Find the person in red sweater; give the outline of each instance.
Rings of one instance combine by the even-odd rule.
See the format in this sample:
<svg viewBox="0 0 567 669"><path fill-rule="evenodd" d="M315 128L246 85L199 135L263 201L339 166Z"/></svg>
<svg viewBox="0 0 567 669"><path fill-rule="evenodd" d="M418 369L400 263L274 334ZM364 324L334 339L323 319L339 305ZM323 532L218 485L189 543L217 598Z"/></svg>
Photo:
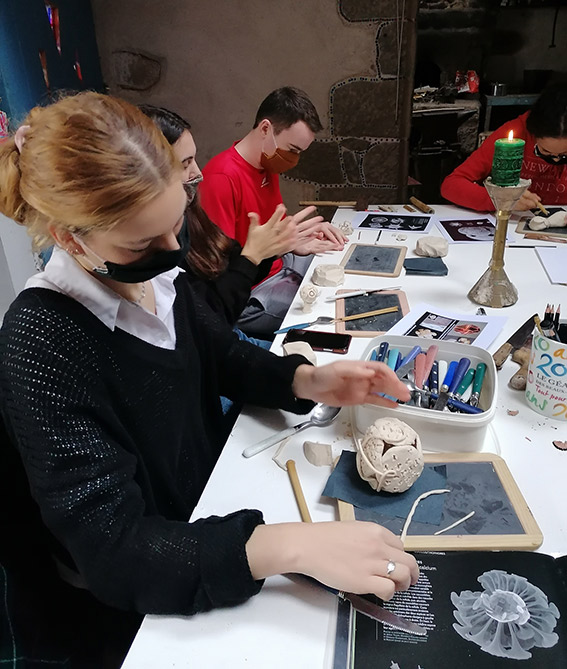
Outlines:
<svg viewBox="0 0 567 669"><path fill-rule="evenodd" d="M506 137L512 129L515 137L526 141L521 177L533 181L515 207L519 210L534 209L540 201L549 206L567 204L567 83L560 83L548 87L537 100L532 109L494 131L470 157L446 177L441 187L441 193L444 198L458 205L479 211L494 211L494 205L482 183L491 172L495 140Z"/></svg>
<svg viewBox="0 0 567 669"><path fill-rule="evenodd" d="M250 223L249 212L257 212L261 225L270 219L282 199L279 184L279 174L296 166L302 152L307 149L322 126L315 107L303 91L289 86L271 92L259 107L252 130L242 139L210 160L203 170L203 181L199 187L202 206L212 220L230 237L237 240L242 247L246 243ZM318 216L310 220L312 237L294 248L293 252L275 260L266 280L254 287L249 302L237 323L238 327L250 336L273 339L273 332L278 329L295 295L314 253L343 249L346 239L342 233Z"/></svg>

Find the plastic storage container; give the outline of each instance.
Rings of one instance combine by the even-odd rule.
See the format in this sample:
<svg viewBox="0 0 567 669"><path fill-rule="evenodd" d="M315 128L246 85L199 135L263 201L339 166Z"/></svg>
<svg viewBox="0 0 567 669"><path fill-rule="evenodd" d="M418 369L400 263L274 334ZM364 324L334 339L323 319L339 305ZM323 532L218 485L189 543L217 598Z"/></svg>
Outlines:
<svg viewBox="0 0 567 669"><path fill-rule="evenodd" d="M399 405L396 410L367 404L353 407L353 417L356 428L363 433L376 419L388 416L396 417L409 424L420 436L424 451L443 452L476 452L482 450L488 426L495 414L497 391L497 381L496 368L491 355L478 347L441 340L437 341L412 337L385 334L371 340L361 359L369 360L374 349L378 349L381 342L386 341L390 347L399 349L404 356L416 345L421 345L424 353L431 344L435 344L440 348L436 360L445 360L449 363L464 357L470 358L472 368L483 361L487 367L480 398L479 406L485 410L482 414L467 414L421 408L409 405Z"/></svg>

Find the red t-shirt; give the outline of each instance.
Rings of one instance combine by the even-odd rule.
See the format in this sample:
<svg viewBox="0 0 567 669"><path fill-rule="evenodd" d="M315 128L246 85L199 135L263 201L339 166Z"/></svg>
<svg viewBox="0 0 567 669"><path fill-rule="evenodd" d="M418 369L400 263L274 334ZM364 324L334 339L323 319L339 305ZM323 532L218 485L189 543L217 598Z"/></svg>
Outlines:
<svg viewBox="0 0 567 669"><path fill-rule="evenodd" d="M494 205L482 183L491 172L495 141L500 138L507 137L510 130L514 130L514 137L526 140L521 177L533 180L529 190L540 196L544 205L558 205L567 203L567 165L551 165L534 154L535 138L526 130L526 121L529 111L500 127L491 134L475 152L449 175L444 180L441 187L441 193L444 198L458 205L479 211L494 211Z"/></svg>
<svg viewBox="0 0 567 669"><path fill-rule="evenodd" d="M230 237L237 240L243 248L248 235L249 223L248 213L254 212L259 214L260 224L264 224L272 215L275 209L282 201L279 185L279 176L253 167L238 153L234 146L212 158L202 170L204 179L199 186L200 200L202 206L212 221L216 224ZM281 270L283 264L280 258L273 263L268 276L271 276Z"/></svg>

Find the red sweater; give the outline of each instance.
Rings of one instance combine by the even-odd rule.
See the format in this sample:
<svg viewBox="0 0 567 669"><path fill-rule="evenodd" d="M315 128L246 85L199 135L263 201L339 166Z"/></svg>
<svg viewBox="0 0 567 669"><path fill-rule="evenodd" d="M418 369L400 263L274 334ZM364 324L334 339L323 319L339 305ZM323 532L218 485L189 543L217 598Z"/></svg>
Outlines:
<svg viewBox="0 0 567 669"><path fill-rule="evenodd" d="M248 213L254 212L259 214L261 224L265 223L272 215L277 205L283 203L279 185L279 176L253 167L239 154L233 146L214 157L209 161L203 170L204 179L199 188L202 206L212 221L216 224L230 237L237 240L243 248L248 235L249 223ZM283 264L281 259L276 259L268 275L271 276L281 270Z"/></svg>
<svg viewBox="0 0 567 669"><path fill-rule="evenodd" d="M526 121L529 111L506 123L491 134L476 151L449 175L444 180L441 187L441 195L446 199L458 205L479 211L494 211L494 206L482 182L491 172L495 141L500 138L507 137L510 130L514 130L514 137L526 140L521 177L533 180L529 190L541 197L543 203L549 205L567 204L567 165L551 165L534 154L535 138L526 130Z"/></svg>

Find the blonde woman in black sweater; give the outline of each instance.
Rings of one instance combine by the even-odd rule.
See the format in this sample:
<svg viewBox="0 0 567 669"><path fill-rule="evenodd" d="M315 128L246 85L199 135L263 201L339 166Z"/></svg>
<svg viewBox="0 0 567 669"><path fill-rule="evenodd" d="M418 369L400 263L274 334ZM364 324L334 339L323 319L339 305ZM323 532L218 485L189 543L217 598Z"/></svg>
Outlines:
<svg viewBox="0 0 567 669"><path fill-rule="evenodd" d="M51 644L52 658L62 649L83 669L102 648L123 651L140 616L147 613L187 615L215 607L238 604L259 591L266 576L291 572L308 574L336 588L388 597L417 580L417 564L393 534L371 522L263 525L261 511L242 510L225 517L187 522L220 453L218 396L305 414L316 400L339 406L367 402L395 406L376 392L408 400L408 390L384 364L356 361L313 367L300 356L281 358L241 340L194 295L177 266L190 244L185 215L186 201L178 160L156 126L136 108L124 101L93 93L83 93L31 112L23 126L0 147L0 211L27 227L37 246L55 243L55 251L44 272L33 277L7 313L0 334L0 407L8 439L0 449L3 494L19 501L3 518L1 559L9 576L38 595L46 587L48 616L41 616L42 605L27 608L25 614L33 617L35 651L42 640ZM25 654L29 636L14 627L24 613L12 615L13 646ZM398 566L387 576L389 560Z"/></svg>

